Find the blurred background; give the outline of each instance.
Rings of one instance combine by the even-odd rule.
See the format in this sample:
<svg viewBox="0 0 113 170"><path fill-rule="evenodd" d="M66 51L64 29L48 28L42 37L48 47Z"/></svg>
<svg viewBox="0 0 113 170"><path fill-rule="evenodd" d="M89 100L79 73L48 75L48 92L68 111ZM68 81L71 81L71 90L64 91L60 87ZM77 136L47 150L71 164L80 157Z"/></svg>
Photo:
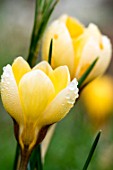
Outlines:
<svg viewBox="0 0 113 170"><path fill-rule="evenodd" d="M48 151L46 157L45 161L44 170L81 170L87 157L90 148L95 136L99 129L102 129L102 135L99 143L93 158L89 167L89 170L113 170L113 102L113 57L111 63L107 71L106 76L101 79L88 86L81 95L81 100L78 102L65 119L58 124L56 129ZM12 63L15 58L20 55L27 59L28 52L32 30L34 17L35 1L27 0L0 0L0 76L2 73L2 67L8 63ZM83 23L87 26L91 22L92 22L98 25L102 32L110 37L112 43L113 45L113 0L81 0L77 1L73 0L60 0L50 20L50 22L58 17L62 14L66 13L70 15L79 19ZM15 138L13 134L13 123L11 119L8 115L3 108L1 101L0 102L0 165L0 169L4 170L8 169L11 170L13 165L16 143ZM89 100L90 102L90 108L89 105Z"/></svg>

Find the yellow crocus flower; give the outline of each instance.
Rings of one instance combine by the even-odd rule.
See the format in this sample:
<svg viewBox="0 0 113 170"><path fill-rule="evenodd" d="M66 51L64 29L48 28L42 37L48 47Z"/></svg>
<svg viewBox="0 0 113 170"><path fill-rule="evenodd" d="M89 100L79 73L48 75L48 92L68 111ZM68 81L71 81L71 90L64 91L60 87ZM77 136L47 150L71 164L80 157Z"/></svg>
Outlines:
<svg viewBox="0 0 113 170"><path fill-rule="evenodd" d="M71 75L71 79L75 78L76 76L78 80L79 79L87 69L92 62L98 57L99 57L99 59L94 68L88 77L86 81L87 82L91 81L91 80L100 75L104 73L108 66L111 58L112 49L110 41L108 37L104 35L102 35L100 31L96 25L92 23L86 28L78 21L70 16L64 15L58 19L53 22L49 27L46 32L43 39L42 51L42 55L44 60L48 60L48 57L49 47L51 39L53 39L53 45L52 58L51 63L53 68L55 68L62 65L67 65L69 69Z"/></svg>
<svg viewBox="0 0 113 170"><path fill-rule="evenodd" d="M107 116L108 118L111 113L112 113L113 109L113 78L109 76L106 75L96 79L92 82L84 89L82 94L81 96L85 105L89 115L92 120L95 124L102 123L106 120Z"/></svg>
<svg viewBox="0 0 113 170"><path fill-rule="evenodd" d="M3 104L6 110L11 116L15 121L19 128L18 130L18 134L16 134L22 149L26 146L29 146L29 149L33 148L36 142L41 142L45 135L49 126L61 120L69 111L72 107L75 101L78 96L78 91L76 78L70 83L70 75L67 66L61 66L53 70L49 64L45 60L37 64L32 70L26 61L22 57L18 57L13 62L12 66L8 64L7 66L3 68L3 73L1 79L1 96Z"/></svg>

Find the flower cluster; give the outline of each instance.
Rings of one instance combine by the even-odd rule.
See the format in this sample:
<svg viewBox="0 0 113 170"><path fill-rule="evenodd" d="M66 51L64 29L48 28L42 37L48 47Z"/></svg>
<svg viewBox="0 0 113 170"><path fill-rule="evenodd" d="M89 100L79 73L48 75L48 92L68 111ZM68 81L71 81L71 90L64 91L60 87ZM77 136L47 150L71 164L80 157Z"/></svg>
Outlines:
<svg viewBox="0 0 113 170"><path fill-rule="evenodd" d="M77 87L78 83L76 79L79 79L89 67L96 58L99 57L99 59L94 68L90 73L84 82L89 82L95 78L103 74L107 68L109 64L111 58L111 54L112 50L110 41L107 36L102 35L98 28L95 24L91 24L86 28L77 20L66 15L64 15L57 20L53 22L47 30L43 39L42 50L42 57L44 60L31 69L28 63L21 57L16 58L11 67L9 64L3 68L3 74L1 80L1 97L5 108L9 114L10 114L17 126L16 133L17 140L18 140L22 149L27 145L30 151L35 145L43 140L45 136L49 126L61 120L69 111L74 105L75 101L78 97L78 89ZM48 63L48 57L51 39L53 39L52 54L51 62L52 68Z"/></svg>

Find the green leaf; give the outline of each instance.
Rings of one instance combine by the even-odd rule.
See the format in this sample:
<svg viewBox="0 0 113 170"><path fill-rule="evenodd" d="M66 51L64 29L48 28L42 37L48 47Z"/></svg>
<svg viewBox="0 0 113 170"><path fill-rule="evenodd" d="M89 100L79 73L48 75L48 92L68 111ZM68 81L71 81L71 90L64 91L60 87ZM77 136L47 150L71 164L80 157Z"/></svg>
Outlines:
<svg viewBox="0 0 113 170"><path fill-rule="evenodd" d="M51 65L52 52L53 46L53 39L51 39L50 44L48 57L48 63Z"/></svg>
<svg viewBox="0 0 113 170"><path fill-rule="evenodd" d="M86 71L78 81L78 87L80 88L90 73L94 67L97 62L99 58L100 57L97 57L88 68Z"/></svg>
<svg viewBox="0 0 113 170"><path fill-rule="evenodd" d="M86 161L82 170L87 170L88 167L93 155L98 143L99 139L100 139L101 131L99 131L95 139L90 151Z"/></svg>
<svg viewBox="0 0 113 170"><path fill-rule="evenodd" d="M33 67L36 63L40 48L40 42L46 27L50 17L58 1L59 0L36 0L36 4L35 15L34 24L31 40L29 51L28 57L28 61L31 67Z"/></svg>
<svg viewBox="0 0 113 170"><path fill-rule="evenodd" d="M43 169L41 157L41 147L39 144L34 150L31 155L30 160L28 165L28 169L26 170L34 170L34 169L38 170L42 170Z"/></svg>

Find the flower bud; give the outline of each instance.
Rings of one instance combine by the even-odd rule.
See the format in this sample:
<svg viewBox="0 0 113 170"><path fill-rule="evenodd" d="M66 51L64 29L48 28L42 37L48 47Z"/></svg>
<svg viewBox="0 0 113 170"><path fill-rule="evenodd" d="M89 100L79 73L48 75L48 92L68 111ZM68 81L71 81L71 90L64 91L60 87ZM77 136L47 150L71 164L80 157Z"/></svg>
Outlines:
<svg viewBox="0 0 113 170"><path fill-rule="evenodd" d="M43 39L42 52L43 59L48 60L48 56L50 43L51 39L53 39L53 47L51 63L53 68L55 68L62 65L67 65L69 69L71 76L72 80L75 76L78 79L82 76L87 69L96 58L99 57L99 59L95 66L87 78L86 82L88 82L100 75L104 73L108 66L111 58L112 49L110 41L108 37L104 35L102 35L100 31L96 25L91 23L86 29L80 22L73 18L66 15L62 16L53 22L49 27L46 32Z"/></svg>
<svg viewBox="0 0 113 170"><path fill-rule="evenodd" d="M87 111L88 111L88 114L92 121L96 124L100 124L104 122L109 116L112 113L113 109L113 79L109 76L102 76L102 77L97 79L92 82L84 89L82 94L81 96L82 98Z"/></svg>

